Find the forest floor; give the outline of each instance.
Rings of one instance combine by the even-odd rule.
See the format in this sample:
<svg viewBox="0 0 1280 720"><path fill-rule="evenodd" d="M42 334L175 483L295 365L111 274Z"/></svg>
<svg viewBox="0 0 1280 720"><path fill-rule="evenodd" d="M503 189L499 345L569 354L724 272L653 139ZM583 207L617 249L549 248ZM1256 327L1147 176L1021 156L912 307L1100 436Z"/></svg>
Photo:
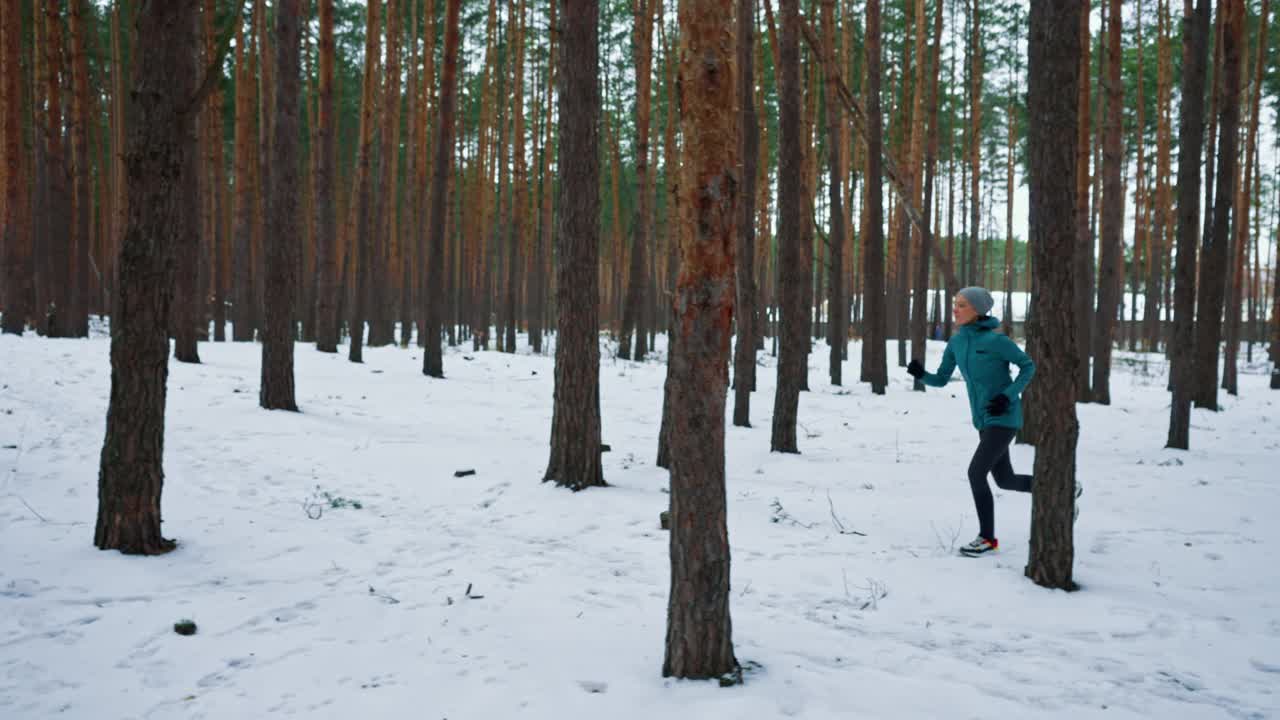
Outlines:
<svg viewBox="0 0 1280 720"><path fill-rule="evenodd" d="M800 398L800 455L769 454L775 359L763 355L750 428L727 428L733 639L747 682L734 688L661 678L669 572L668 539L657 519L668 503L666 472L654 466L665 364L603 360L601 398L607 487L574 494L541 482L552 410L553 358L450 350L443 381L423 378L419 349L367 348L363 366L297 346L298 415L258 409L260 347L252 344L201 344L202 365L170 364L163 506L166 534L180 543L171 555L141 559L93 549L97 470L110 384L107 341L0 337L0 710L2 718L423 718L428 720L611 718L1280 718L1280 393L1269 391L1263 362L1242 371L1240 398L1223 395L1224 412L1193 411L1191 452L1163 450L1169 416L1163 357L1118 353L1110 407L1080 405L1079 476L1085 488L1075 534L1077 593L1044 590L1024 578L1031 497L997 491L998 555L974 560L955 554L977 531L965 469L976 441L959 377L945 389L913 394L904 371L892 367L889 394L877 397L864 384L829 385L823 344L810 357L812 390ZM1014 468L1029 473L1034 450L1015 446ZM843 377L857 380L859 346L852 343ZM199 625L194 637L175 635L172 624L188 617ZM944 346L930 343L931 368Z"/></svg>

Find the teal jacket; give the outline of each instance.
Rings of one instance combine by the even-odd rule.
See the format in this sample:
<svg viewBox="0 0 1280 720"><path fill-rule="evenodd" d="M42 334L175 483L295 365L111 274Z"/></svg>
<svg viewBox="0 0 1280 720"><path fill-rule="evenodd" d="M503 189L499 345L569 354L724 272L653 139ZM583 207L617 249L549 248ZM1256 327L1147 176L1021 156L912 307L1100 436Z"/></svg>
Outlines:
<svg viewBox="0 0 1280 720"><path fill-rule="evenodd" d="M926 373L921 380L927 385L940 388L948 383L958 366L966 383L973 424L979 430L992 426L1020 428L1023 423L1020 395L1033 377L1035 370L1034 362L1009 337L996 331L1000 323L996 318L984 317L958 328L946 347L941 364L936 373ZM1003 415L995 416L988 414L985 407L999 392L1008 396L1011 402L1008 410ZM1009 364L1018 365L1019 371L1016 379L1011 380Z"/></svg>

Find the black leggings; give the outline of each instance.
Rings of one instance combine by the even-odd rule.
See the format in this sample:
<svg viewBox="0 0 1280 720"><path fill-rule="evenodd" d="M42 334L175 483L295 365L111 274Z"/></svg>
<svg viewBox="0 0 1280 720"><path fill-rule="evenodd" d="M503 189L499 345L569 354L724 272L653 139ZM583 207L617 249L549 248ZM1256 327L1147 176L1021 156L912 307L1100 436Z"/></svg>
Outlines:
<svg viewBox="0 0 1280 720"><path fill-rule="evenodd" d="M986 479L989 472L993 476L998 487L1005 490L1024 492L1031 492L1032 476L1015 474L1010 461L1008 449L1016 434L1016 429L992 426L979 431L980 441L968 467L968 475L980 524L980 535L987 539L994 539L994 500Z"/></svg>

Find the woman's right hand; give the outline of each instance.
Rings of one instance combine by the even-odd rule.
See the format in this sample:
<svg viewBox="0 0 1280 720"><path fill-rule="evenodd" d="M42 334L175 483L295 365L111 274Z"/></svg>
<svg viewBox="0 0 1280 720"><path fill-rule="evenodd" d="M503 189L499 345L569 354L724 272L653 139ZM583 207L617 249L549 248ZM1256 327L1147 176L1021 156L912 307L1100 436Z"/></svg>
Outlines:
<svg viewBox="0 0 1280 720"><path fill-rule="evenodd" d="M925 369L919 361L912 359L906 368L908 373L914 378L918 379L924 376L926 373Z"/></svg>

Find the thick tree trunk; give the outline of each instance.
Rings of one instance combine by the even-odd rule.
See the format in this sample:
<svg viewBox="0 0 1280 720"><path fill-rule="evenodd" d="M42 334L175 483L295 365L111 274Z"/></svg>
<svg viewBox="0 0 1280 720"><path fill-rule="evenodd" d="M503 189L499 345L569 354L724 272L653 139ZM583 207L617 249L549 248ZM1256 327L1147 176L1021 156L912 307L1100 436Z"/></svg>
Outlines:
<svg viewBox="0 0 1280 720"><path fill-rule="evenodd" d="M301 17L300 0L275 0L275 79L272 157L273 167L267 199L270 228L265 247L266 273L261 371L260 404L264 409L297 411L294 383L294 316L299 258L300 234L298 204L299 125L300 79L299 72Z"/></svg>
<svg viewBox="0 0 1280 720"><path fill-rule="evenodd" d="M1044 411L1037 444L1029 553L1025 573L1036 585L1072 591L1076 586L1071 576L1074 557L1073 527L1076 450L1079 430L1075 406L1077 395L1076 345L1077 319L1073 301L1077 218L1072 206L1076 167L1074 142L1078 126L1079 55L1082 38L1080 16L1087 6L1083 0L1063 0L1051 3L1032 3L1030 14L1028 101L1029 238L1036 289L1031 310L1039 326L1030 351L1037 364L1037 397Z"/></svg>
<svg viewBox="0 0 1280 720"><path fill-rule="evenodd" d="M735 394L733 421L734 426L750 427L750 397L755 388L756 339L759 333L756 306L758 292L755 281L756 269L754 264L756 251L755 203L757 188L757 165L760 141L755 102L755 72L754 65L755 37L754 28L756 20L753 0L739 0L737 7L737 93L742 116L740 120L741 136L742 188L738 196L740 212L738 219L735 272L736 304L735 320L736 328L733 377ZM673 337L676 328L672 327L669 337Z"/></svg>
<svg viewBox="0 0 1280 720"><path fill-rule="evenodd" d="M1123 160L1121 146L1123 89L1121 85L1121 0L1109 0L1107 39L1107 110L1103 141L1103 202L1101 222L1100 257L1097 287L1097 314L1093 329L1092 401L1103 405L1110 404L1109 382L1113 339L1123 272L1122 243L1124 211L1124 192L1121 180Z"/></svg>
<svg viewBox="0 0 1280 720"><path fill-rule="evenodd" d="M676 288L676 328L682 349L672 362L674 418L670 505L671 526L670 543L671 580L663 677L714 678L739 671L733 650L730 611L730 557L725 480L724 412L734 299L734 263L737 234L740 113L736 111L735 0L686 0L680 7L681 45L681 125L687 153L681 170L680 273Z"/></svg>
<svg viewBox="0 0 1280 720"><path fill-rule="evenodd" d="M432 179L430 191L428 280L426 284L427 316L423 373L429 377L444 378L441 341L441 330L445 315L445 273L446 213L454 140L454 119L456 106L460 0L446 0L445 42L434 148Z"/></svg>
<svg viewBox="0 0 1280 720"><path fill-rule="evenodd" d="M1190 414L1194 376L1194 310L1196 295L1196 243L1199 231L1200 160L1204 131L1204 102L1209 26L1209 0L1198 0L1195 12L1191 12L1191 0L1184 0L1182 99L1179 134L1177 257L1175 278L1174 333L1170 343L1172 396L1170 424L1166 448L1189 449Z"/></svg>
<svg viewBox="0 0 1280 720"><path fill-rule="evenodd" d="M1212 233L1206 237L1201 251L1202 267L1197 306L1199 312L1195 348L1194 400L1196 407L1218 411L1218 362L1222 335L1223 313L1232 222L1231 211L1236 199L1238 134L1240 112L1241 68L1244 40L1244 17L1243 0L1223 0L1218 7L1222 18L1223 84L1219 107L1220 117L1217 178Z"/></svg>
<svg viewBox="0 0 1280 720"><path fill-rule="evenodd" d="M601 428L599 393L599 292L598 288L599 206L599 121L601 106L598 79L599 55L599 4L586 0L559 0L563 14L561 26L559 150L560 189L557 231L557 277L556 300L558 323L555 366L555 385L550 457L544 478L575 491L605 484L600 460Z"/></svg>
<svg viewBox="0 0 1280 720"><path fill-rule="evenodd" d="M810 270L803 263L801 223L809 220L801 217L802 131L800 114L799 13L798 0L781 0L780 65L776 67L779 102L779 158L778 283L781 319L779 356L771 438L771 451L798 453L796 430L799 395L806 369L808 344L803 275Z"/></svg>
<svg viewBox="0 0 1280 720"><path fill-rule="evenodd" d="M200 179L199 144L196 126L194 122L183 140L188 144L182 154L187 165L182 172L183 186L177 198L181 206L174 242L174 288L169 322L170 332L174 339L174 359L186 363L199 363L198 345L199 331L198 325L203 318L203 304L200 297L201 244L200 239L200 202L202 191ZM196 66L204 61L199 50L203 43L190 47Z"/></svg>
<svg viewBox="0 0 1280 720"><path fill-rule="evenodd" d="M198 0L143 4L134 23L139 36L154 40L135 44L135 68L129 100L128 141L125 151L128 213L121 258L119 295L113 320L111 350L112 384L99 477L99 500L94 545L101 549L116 549L128 554L160 554L173 549L175 543L161 535L161 495L168 344L167 325L171 296L172 240L180 223L183 174L190 166L183 155L191 148L185 136L193 131L195 111L192 95L197 73L193 49L196 45Z"/></svg>
<svg viewBox="0 0 1280 720"><path fill-rule="evenodd" d="M0 248L3 252L3 315L0 319L0 328L4 333L21 335L31 311L31 302L33 266L31 260L31 221L25 155L22 138L24 79L21 65L22 43L22 0L1 0L0 5L0 155L5 163L0 175L3 180L0 199Z"/></svg>

